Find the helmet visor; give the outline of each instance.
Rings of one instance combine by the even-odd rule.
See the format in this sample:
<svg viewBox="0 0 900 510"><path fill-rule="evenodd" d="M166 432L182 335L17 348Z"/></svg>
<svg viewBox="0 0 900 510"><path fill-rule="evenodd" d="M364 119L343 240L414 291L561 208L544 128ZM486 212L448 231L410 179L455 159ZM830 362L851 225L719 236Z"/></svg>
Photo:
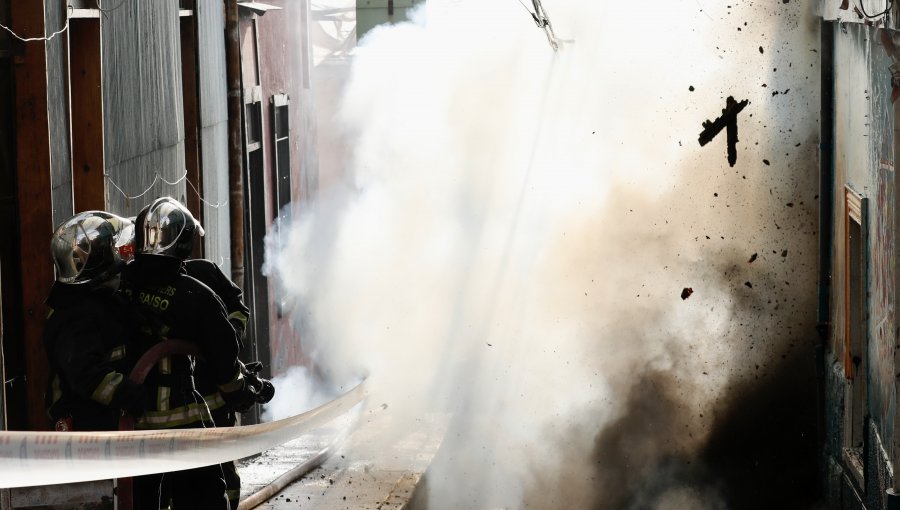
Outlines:
<svg viewBox="0 0 900 510"><path fill-rule="evenodd" d="M144 253L174 256L180 258L187 258L190 254L193 244L194 236L198 234L202 236L205 232L187 208L170 197L165 197L158 200L148 207L146 214L141 219L141 223L138 227L141 231L141 243L140 250Z"/></svg>
<svg viewBox="0 0 900 510"><path fill-rule="evenodd" d="M117 233L116 227L112 219L117 217L101 211L89 211L76 215L58 228L51 239L51 255L57 270L57 279L63 283L81 283L89 281L108 270L118 262L113 249Z"/></svg>

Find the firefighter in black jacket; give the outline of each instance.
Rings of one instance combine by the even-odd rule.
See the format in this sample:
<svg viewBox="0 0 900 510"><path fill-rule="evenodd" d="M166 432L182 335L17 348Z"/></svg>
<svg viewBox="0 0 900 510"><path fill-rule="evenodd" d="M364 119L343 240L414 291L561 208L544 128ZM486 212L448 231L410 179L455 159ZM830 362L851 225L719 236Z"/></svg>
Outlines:
<svg viewBox="0 0 900 510"><path fill-rule="evenodd" d="M237 334L239 341L243 338L250 312L242 299L242 290L236 285L211 261L204 259L185 260L185 269L187 274L205 284L221 298L229 314L229 319ZM195 368L195 379L198 389L208 404L214 421L217 427L229 427L237 425L236 410L226 405L209 374L207 365L199 360ZM236 509L239 503L241 488L241 481L235 460L221 464L226 484L226 492L232 509ZM262 366L258 363L251 363L244 366L244 375L251 384L256 383L255 388L259 395L258 402L265 403L272 399L274 388L269 381L259 379L252 370ZM241 341L242 352L244 347Z"/></svg>
<svg viewBox="0 0 900 510"><path fill-rule="evenodd" d="M251 406L258 400L254 390L245 380L238 357L239 341L220 299L206 286L183 272L183 261L171 254L195 235L194 229L200 226L186 218L166 200L158 199L141 211L135 222L135 260L126 268L123 290L131 304L132 317L139 328L139 339L149 346L166 338L185 340L196 345L205 361L211 378L228 406L241 410ZM137 429L190 428L213 426L207 405L196 390L192 376L195 359L185 355L170 355L160 360L145 382L147 388L144 415L134 424ZM219 464L202 468L165 474L171 495L158 493L164 475L153 475L135 478L135 508L158 510L160 501L171 501L173 510L201 508L207 509L228 508L222 471Z"/></svg>
<svg viewBox="0 0 900 510"><path fill-rule="evenodd" d="M221 298L240 342L240 349L243 350L243 336L250 311L242 301L242 291L211 261L203 259L185 260L185 273L205 284ZM231 427L237 425L236 410L226 404L211 377L206 363L198 360L195 369L195 382L199 391L208 405L213 419L217 427ZM226 492L231 509L236 509L239 505L241 481L235 460L221 465L226 485ZM244 374L249 375L245 369Z"/></svg>
<svg viewBox="0 0 900 510"><path fill-rule="evenodd" d="M129 256L127 240L133 235L127 232L134 225L127 219L101 211L87 211L76 215L58 227L51 238L51 253L56 269L56 278L47 300L51 311L44 327L43 342L50 366L50 378L46 394L47 410L57 431L78 430L116 430L122 409L137 417L142 414L142 388L127 379L137 353L129 343L126 303L115 292L119 282L119 274Z"/></svg>
<svg viewBox="0 0 900 510"><path fill-rule="evenodd" d="M236 285L211 261L203 259L190 259L195 241L203 235L203 229L185 206L171 197L162 197L156 201L157 207L166 206L169 210L169 215L173 217L177 215L181 217L178 221L192 226L190 230L185 230L183 240L171 246L167 253L184 261L184 269L187 274L209 287L222 301L228 313L228 317L237 335L241 350L243 350L242 338L251 312L242 299L242 290ZM208 406L217 427L228 427L236 425L236 411L241 412L249 409L236 409L226 404L211 375L208 364L202 360L197 360L194 372L194 379L197 389L202 395ZM262 366L258 363L249 363L243 367L243 373L255 391L258 403L266 403L274 396L274 388L269 380L261 379L256 374ZM232 508L237 508L240 495L240 478L236 465L234 461L221 464L226 483L226 491Z"/></svg>
<svg viewBox="0 0 900 510"><path fill-rule="evenodd" d="M228 318L238 335L239 340L243 339L250 313L249 309L243 301L243 293L240 287L233 283L214 262L204 259L190 259L190 253L183 256L185 273L208 286L223 302L228 313ZM240 346L243 350L243 342Z"/></svg>

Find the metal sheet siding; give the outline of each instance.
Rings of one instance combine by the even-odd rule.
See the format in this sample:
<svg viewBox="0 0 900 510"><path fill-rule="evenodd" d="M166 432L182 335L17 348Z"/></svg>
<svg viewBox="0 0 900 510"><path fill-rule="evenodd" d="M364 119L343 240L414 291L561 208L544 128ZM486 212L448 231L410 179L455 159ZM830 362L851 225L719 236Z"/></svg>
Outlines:
<svg viewBox="0 0 900 510"><path fill-rule="evenodd" d="M107 200L110 210L119 214L134 215L147 203L159 196L169 195L184 201L186 192L181 67L178 4L177 0L157 0L152 2L127 2L120 8L104 14L102 47L105 155L107 171Z"/></svg>
<svg viewBox="0 0 900 510"><path fill-rule="evenodd" d="M203 179L202 185L204 225L207 234L204 241L207 258L216 262L227 276L231 273L228 173L228 127L225 50L224 45L224 17L221 0L198 0L196 12L198 25L200 116L201 159Z"/></svg>
<svg viewBox="0 0 900 510"><path fill-rule="evenodd" d="M291 120L294 132L291 144L292 158L296 158L299 162L300 182L294 185L293 193L302 204L315 199L318 193L319 185L318 181L319 171L317 145L316 125L313 93L311 85L312 63L312 46L310 34L310 7L308 2L304 2L304 6L300 11L301 18L304 29L301 35L301 46L299 50L302 58L302 78L301 96L294 99L295 103L292 111L295 118Z"/></svg>
<svg viewBox="0 0 900 510"><path fill-rule="evenodd" d="M50 136L51 166L50 170L52 187L51 194L53 224L57 225L74 213L73 206L70 139L69 134L68 73L68 64L64 37L57 36L46 44L47 64L47 73L48 109ZM60 2L45 2L44 7L47 27L63 27L66 22L66 7Z"/></svg>
<svg viewBox="0 0 900 510"><path fill-rule="evenodd" d="M198 0L197 2L199 59L200 63L201 119L202 126L210 126L218 123L227 122L227 108L226 69L224 39L224 17L221 0Z"/></svg>
<svg viewBox="0 0 900 510"><path fill-rule="evenodd" d="M227 142L228 128L227 123L220 123L202 127L201 134L203 142L202 151L203 171L204 219L206 259L215 261L226 275L231 275L229 191Z"/></svg>

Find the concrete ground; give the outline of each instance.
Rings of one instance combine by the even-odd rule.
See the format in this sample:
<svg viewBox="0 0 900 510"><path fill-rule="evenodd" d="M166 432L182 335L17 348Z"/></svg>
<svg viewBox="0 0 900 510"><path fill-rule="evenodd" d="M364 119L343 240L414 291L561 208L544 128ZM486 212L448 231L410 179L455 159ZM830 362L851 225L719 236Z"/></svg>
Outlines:
<svg viewBox="0 0 900 510"><path fill-rule="evenodd" d="M321 465L257 507L261 510L312 508L319 510L355 509L392 510L424 508L423 491L415 492L423 483L425 471L437 451L446 428L447 417L432 416L416 421L414 428L402 427L404 432L396 432L397 424L389 409L377 408L360 414L355 429L351 431L351 420L347 418L243 462L239 466L242 482L242 500L271 482L287 471L313 457L344 432L345 439Z"/></svg>

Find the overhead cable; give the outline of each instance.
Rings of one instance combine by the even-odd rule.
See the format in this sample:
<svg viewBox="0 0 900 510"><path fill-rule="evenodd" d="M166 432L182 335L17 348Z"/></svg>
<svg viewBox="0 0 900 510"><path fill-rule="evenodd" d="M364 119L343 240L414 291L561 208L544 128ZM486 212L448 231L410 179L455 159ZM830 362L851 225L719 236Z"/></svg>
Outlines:
<svg viewBox="0 0 900 510"><path fill-rule="evenodd" d="M104 13L108 13L116 10L123 6L128 0L122 0L119 4L114 7L110 8L103 8L100 4L100 0L98 0L98 10Z"/></svg>
<svg viewBox="0 0 900 510"><path fill-rule="evenodd" d="M60 29L45 37L22 37L10 28L0 23L0 28L4 29L17 39L24 42L45 41L49 41L58 35L63 33L68 29L71 16L75 9L73 5L69 4L67 7L68 14L64 26ZM108 13L116 10L123 6L129 0L122 0L119 4L114 7L108 8L102 8L100 0L98 0L98 5L97 10L104 13Z"/></svg>
<svg viewBox="0 0 900 510"><path fill-rule="evenodd" d="M858 4L863 15L870 19L876 18L886 14L891 11L893 6L894 0L890 0L885 10L879 13L872 15L868 14L865 9L865 2L862 0Z"/></svg>
<svg viewBox="0 0 900 510"><path fill-rule="evenodd" d="M185 170L184 174L176 180L170 182L163 177L159 172L155 172L153 180L148 187L138 194L133 196L126 193L115 181L108 173L104 175L114 189L118 191L126 200L135 200L141 198L151 191L158 182L162 182L170 186L175 186L184 181L190 186L201 202L208 206L216 209L227 205L228 201L212 203L204 199L197 187L187 177L187 171Z"/></svg>
<svg viewBox="0 0 900 510"><path fill-rule="evenodd" d="M43 41L49 41L58 35L66 31L69 26L69 16L66 16L66 20L64 26L59 30L45 37L34 37L26 38L19 35L7 26L0 24L0 28L2 28L8 32L17 39L24 42ZM68 8L69 12L74 11L74 7L70 4Z"/></svg>
<svg viewBox="0 0 900 510"><path fill-rule="evenodd" d="M529 13L538 27L544 32L552 49L557 52L559 45L559 40L556 36L550 22L549 17L540 0L532 0L533 11L521 0L519 2Z"/></svg>

